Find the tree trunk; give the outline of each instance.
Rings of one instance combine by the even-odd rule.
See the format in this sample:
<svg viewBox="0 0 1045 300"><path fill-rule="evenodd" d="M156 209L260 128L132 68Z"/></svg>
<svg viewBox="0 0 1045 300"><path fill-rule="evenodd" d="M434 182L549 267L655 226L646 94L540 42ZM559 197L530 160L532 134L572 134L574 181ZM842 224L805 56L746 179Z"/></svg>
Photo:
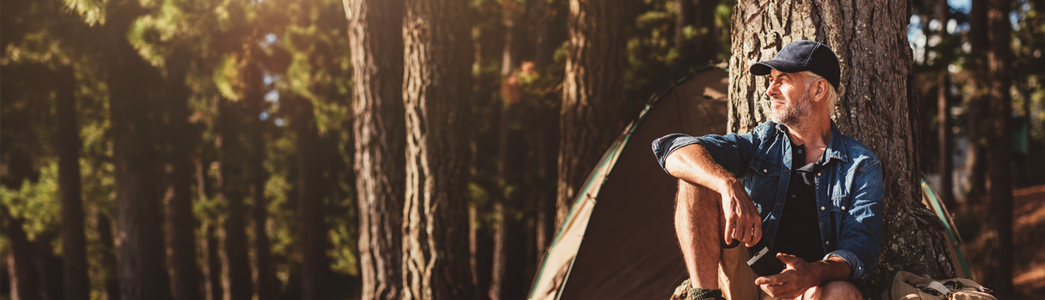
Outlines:
<svg viewBox="0 0 1045 300"><path fill-rule="evenodd" d="M965 66L970 72L970 81L967 85L970 89L965 109L967 122L967 139L968 143L965 166L966 181L968 188L967 194L973 201L986 193L987 155L987 133L985 125L988 117L988 89L985 74L987 74L986 59L986 52L989 45L987 18L987 0L972 0L969 18L970 27L969 34L969 41L971 48L969 63Z"/></svg>
<svg viewBox="0 0 1045 300"><path fill-rule="evenodd" d="M266 227L268 215L267 201L264 194L267 172L263 164L265 156L266 146L263 131L267 124L258 118L265 110L265 85L261 68L249 63L245 69L244 78L246 89L245 96L243 100L246 110L245 131L243 135L246 149L245 174L246 196L251 199L251 210L253 237L252 245L253 255L253 291L259 300L275 300L278 284L272 262L271 245ZM253 48L246 56L248 62L253 62L258 57L259 49Z"/></svg>
<svg viewBox="0 0 1045 300"><path fill-rule="evenodd" d="M163 239L163 218L157 179L155 127L155 105L148 92L150 88L155 88L159 76L156 71L143 60L127 39L126 33L131 24L141 12L137 2L125 2L115 7L110 7L110 14L107 19L108 41L113 48L107 53L109 62L107 84L110 95L110 117L116 198L116 254L118 273L122 298L127 300L144 299L170 300L169 280L166 272Z"/></svg>
<svg viewBox="0 0 1045 300"><path fill-rule="evenodd" d="M218 231L218 227L214 224L209 224L205 226L205 234L203 248L203 260L206 265L205 278L205 291L207 300L224 300L224 289L222 275L222 263L220 257L220 249Z"/></svg>
<svg viewBox="0 0 1045 300"><path fill-rule="evenodd" d="M988 207L986 227L984 235L985 239L984 285L991 287L999 299L1007 299L1013 296L1012 276L1013 270L1013 197L1012 193L1013 185L1011 173L1011 130L1012 100L1009 92L1011 84L1010 79L1012 56L1010 45L1012 29L1009 22L1009 13L1012 9L1012 2L1007 0L992 0L989 5L988 20L990 31L990 50L988 55L990 84L991 139L989 175L990 181L990 201Z"/></svg>
<svg viewBox="0 0 1045 300"><path fill-rule="evenodd" d="M715 12L719 1L705 0L697 0L696 6L693 0L673 0L676 11L675 42L679 52L679 58L678 65L683 73L691 67L699 67L714 61L719 50L718 31L715 27Z"/></svg>
<svg viewBox="0 0 1045 300"><path fill-rule="evenodd" d="M518 119L515 106L522 99L521 81L516 74L522 40L522 12L526 9L519 7L516 1L505 1L502 5L506 33L503 47L500 94L501 106L498 128L498 143L497 172L499 201L493 205L496 218L494 227L492 270L489 292L490 298L494 300L513 299L521 294L518 289L524 258L511 256L514 247L513 240L525 234L519 230L518 222L514 217L520 206L511 188L519 185L515 164L526 159L518 156L515 146L510 142L518 138L510 129L512 123Z"/></svg>
<svg viewBox="0 0 1045 300"><path fill-rule="evenodd" d="M245 197L249 183L244 169L247 163L244 153L248 152L243 143L243 127L245 123L243 113L243 101L232 102L227 99L221 99L219 105L219 146L220 178L219 183L221 194L220 198L224 201L226 212L220 235L223 240L223 248L221 253L224 300L248 300L252 298L253 290L251 276L252 272L248 252L248 242L246 232L246 212Z"/></svg>
<svg viewBox="0 0 1045 300"><path fill-rule="evenodd" d="M300 236L302 256L302 300L314 300L325 299L327 292L327 282L329 275L329 260L326 255L326 238L327 228L324 220L325 216L325 210L323 202L324 192L321 164L323 160L317 155L318 143L318 130L316 126L311 101L300 98L300 113L298 118L294 120L294 125L297 136L297 150L299 204Z"/></svg>
<svg viewBox="0 0 1045 300"><path fill-rule="evenodd" d="M359 264L362 281L362 300L399 299L403 290L402 273L402 239L401 224L405 178L405 128L402 85L403 79L403 45L402 24L404 9L403 0L345 0L346 13L349 21L349 38L353 68L353 133L355 137L354 167L360 223L359 234Z"/></svg>
<svg viewBox="0 0 1045 300"><path fill-rule="evenodd" d="M561 133L559 152L556 227L561 226L590 172L623 128L620 116L624 101L623 81L625 58L625 47L626 35L624 26L625 6L624 1L597 2L589 0L569 0L567 57L563 91L560 126Z"/></svg>
<svg viewBox="0 0 1045 300"><path fill-rule="evenodd" d="M203 233L201 247L202 261L204 265L203 278L204 276L204 294L206 300L223 300L223 293L221 274L221 262L219 256L219 249L217 233L216 234L217 227L213 220L202 225L203 229ZM195 160L196 174L196 180L197 196L200 201L208 201L210 194L208 191L207 179L206 175L208 166L200 157Z"/></svg>
<svg viewBox="0 0 1045 300"><path fill-rule="evenodd" d="M61 204L61 235L64 264L65 300L87 300L90 295L90 283L87 273L87 263L85 226L83 204L81 197L81 175L79 161L81 145L76 110L76 102L75 95L76 83L74 71L71 67L63 67L58 70L57 78L56 107L58 128L59 174L59 196Z"/></svg>
<svg viewBox="0 0 1045 300"><path fill-rule="evenodd" d="M8 256L6 258L7 271L10 279L10 296L15 300L36 300L41 299L39 278L36 273L31 264L33 251L32 246L23 227L23 221L10 215L6 208L0 206L0 221L3 225L3 231L7 237Z"/></svg>
<svg viewBox="0 0 1045 300"><path fill-rule="evenodd" d="M119 283L116 266L116 259L114 253L115 246L112 231L112 222L104 213L98 213L95 220L95 225L97 236L102 248L98 250L103 253L101 262L103 271L102 273L103 291L103 299L108 300L116 300L121 299Z"/></svg>
<svg viewBox="0 0 1045 300"><path fill-rule="evenodd" d="M466 184L467 180L468 151L466 134L471 94L471 74L472 52L467 8L468 2L461 0L436 2L432 1L407 0L403 30L405 51L404 101L407 138L406 184L403 223L403 299L471 299L475 296L469 266Z"/></svg>
<svg viewBox="0 0 1045 300"><path fill-rule="evenodd" d="M168 61L168 90L170 94L167 103L168 139L168 161L169 187L167 228L169 236L168 253L169 257L172 293L174 300L202 300L201 285L201 272L196 259L196 239L195 234L197 221L193 213L192 190L193 165L191 156L197 144L193 135L198 132L187 122L190 116L189 107L190 91L185 82L187 70L188 58L184 50L177 49L174 60Z"/></svg>
<svg viewBox="0 0 1045 300"><path fill-rule="evenodd" d="M950 73L947 67L950 61L945 54L938 54L935 62L941 66L937 80L937 99L939 126L938 131L939 145L939 166L940 182L939 191L941 200L951 212L957 209L955 202L953 190L953 147L952 142L953 138L950 105L951 100L950 89L951 84ZM939 28L940 44L936 45L941 47L947 35L946 25L949 19L950 8L946 1L940 0L938 4L937 17ZM940 53L951 50L944 48Z"/></svg>
<svg viewBox="0 0 1045 300"><path fill-rule="evenodd" d="M768 98L764 93L768 84L766 77L750 75L747 67L758 61L770 60L784 46L793 41L803 39L815 40L827 45L838 55L842 72L835 122L841 131L870 147L882 161L885 186L882 254L875 273L868 281L869 295L877 295L892 282L893 276L899 269L934 278L950 278L955 274L947 255L947 245L940 222L921 203L918 172L917 103L914 98L911 51L908 45L906 31L910 8L909 3L901 0L876 0L861 2L839 2L817 1L796 3L772 1L761 5L754 1L737 2L733 16L730 86L729 132L748 132L761 122L765 121L770 110Z"/></svg>

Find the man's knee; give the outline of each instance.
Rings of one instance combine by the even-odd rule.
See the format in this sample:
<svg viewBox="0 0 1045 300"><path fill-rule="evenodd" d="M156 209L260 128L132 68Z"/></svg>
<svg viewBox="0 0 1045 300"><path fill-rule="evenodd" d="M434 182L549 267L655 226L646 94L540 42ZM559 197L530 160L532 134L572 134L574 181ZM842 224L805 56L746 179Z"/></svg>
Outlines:
<svg viewBox="0 0 1045 300"><path fill-rule="evenodd" d="M714 200L717 193L710 189L704 186L691 183L680 179L678 182L678 191L676 197L677 203L696 203L702 200Z"/></svg>
<svg viewBox="0 0 1045 300"><path fill-rule="evenodd" d="M863 299L862 293L860 291L853 283L846 281L832 281L816 287L812 288L804 295L803 299L812 299L816 300L821 299L830 299L859 300Z"/></svg>

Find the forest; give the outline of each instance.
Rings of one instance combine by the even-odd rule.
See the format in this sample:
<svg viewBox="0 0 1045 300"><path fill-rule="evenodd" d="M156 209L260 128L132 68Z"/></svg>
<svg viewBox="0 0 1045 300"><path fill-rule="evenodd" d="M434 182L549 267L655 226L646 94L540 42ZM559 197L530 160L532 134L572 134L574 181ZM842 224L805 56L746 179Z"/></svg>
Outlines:
<svg viewBox="0 0 1045 300"><path fill-rule="evenodd" d="M593 168L610 145L658 93L691 70L711 65L729 69L731 109L726 131L743 133L764 120L766 81L745 74L751 58L768 59L788 41L811 38L845 52L838 127L872 147L886 164L887 212L908 216L918 178L926 177L951 213L977 278L1003 299L1031 299L1045 291L1045 257L1032 233L1045 233L1045 7L1045 0L870 0L851 8L826 1L740 0L5 0L0 11L0 292L0 300L138 300L525 299L544 254ZM887 49L890 53L839 49L843 47ZM876 110L872 100L897 110ZM1015 219L1022 209L1033 217Z"/></svg>

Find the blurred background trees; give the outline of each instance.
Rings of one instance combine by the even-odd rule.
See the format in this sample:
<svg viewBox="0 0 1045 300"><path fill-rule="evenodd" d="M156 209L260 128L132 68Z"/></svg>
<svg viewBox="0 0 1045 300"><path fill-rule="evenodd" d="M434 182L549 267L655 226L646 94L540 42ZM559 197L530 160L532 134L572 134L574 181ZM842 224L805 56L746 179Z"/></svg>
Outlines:
<svg viewBox="0 0 1045 300"><path fill-rule="evenodd" d="M582 0L479 0L448 2L361 0L264 0L242 1L172 0L103 1L82 0L8 0L0 11L0 218L2 222L0 296L12 299L362 299L439 298L473 295L477 299L523 299L561 213L568 210L577 189L603 151L654 94L690 68L727 60L732 54L732 14L742 3L726 0L643 0L594 5ZM1012 233L1013 189L1045 184L1045 91L1042 87L1045 44L1045 0L963 1L912 0L907 35L913 54L912 114L919 115L916 163L949 206L974 261L998 292L1024 296L1044 288L1011 277L1045 265L1013 266L1011 249L1021 250L1019 234Z"/></svg>

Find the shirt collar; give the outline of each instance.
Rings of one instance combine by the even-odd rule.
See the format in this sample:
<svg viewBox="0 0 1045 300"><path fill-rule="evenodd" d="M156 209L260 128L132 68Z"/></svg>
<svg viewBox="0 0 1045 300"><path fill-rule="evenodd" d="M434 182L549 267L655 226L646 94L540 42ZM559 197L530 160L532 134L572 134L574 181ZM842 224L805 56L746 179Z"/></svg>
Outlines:
<svg viewBox="0 0 1045 300"><path fill-rule="evenodd" d="M848 152L842 140L842 136L833 120L831 122L831 128L832 132L831 139L825 152L828 162L832 159L839 160L843 162L848 162ZM779 133L786 134L788 129L785 124L776 123L775 125Z"/></svg>

